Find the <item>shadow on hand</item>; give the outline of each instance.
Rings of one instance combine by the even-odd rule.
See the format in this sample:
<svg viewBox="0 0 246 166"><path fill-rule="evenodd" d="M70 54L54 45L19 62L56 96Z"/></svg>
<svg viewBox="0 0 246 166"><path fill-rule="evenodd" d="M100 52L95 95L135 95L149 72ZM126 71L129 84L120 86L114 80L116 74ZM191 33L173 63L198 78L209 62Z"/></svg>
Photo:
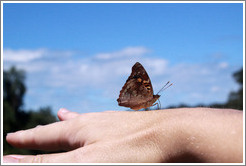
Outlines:
<svg viewBox="0 0 246 166"><path fill-rule="evenodd" d="M205 162L204 159L203 160L200 156L199 158L198 156L191 153L184 153L182 154L181 154L177 156L173 157L175 156L168 158L170 159L166 162L169 163L203 163Z"/></svg>

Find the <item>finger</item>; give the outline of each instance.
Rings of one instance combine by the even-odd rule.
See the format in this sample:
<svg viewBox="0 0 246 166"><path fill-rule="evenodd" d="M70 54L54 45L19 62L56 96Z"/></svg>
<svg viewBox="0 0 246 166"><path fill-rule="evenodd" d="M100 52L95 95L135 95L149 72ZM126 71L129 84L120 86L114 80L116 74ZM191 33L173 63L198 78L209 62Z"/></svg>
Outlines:
<svg viewBox="0 0 246 166"><path fill-rule="evenodd" d="M76 134L79 126L75 126L73 121L62 121L60 122L56 122L51 124L30 129L26 130L18 131L14 133L9 133L6 137L7 142L13 146L20 148L34 149L43 150L55 151L58 150L69 150L77 148L82 144L83 146L83 141L82 139L78 140L74 139L70 139L73 137L76 138Z"/></svg>
<svg viewBox="0 0 246 166"><path fill-rule="evenodd" d="M72 119L79 116L81 114L75 113L77 112L72 112L64 108L61 108L58 112L57 114L58 118L62 121Z"/></svg>
<svg viewBox="0 0 246 166"><path fill-rule="evenodd" d="M11 155L3 156L3 162L6 163L63 163L70 162L68 163L80 162L79 159L80 157L78 156L82 154L77 153L82 150L79 149L79 151L77 150L72 151L68 152L58 153L51 154L33 155Z"/></svg>

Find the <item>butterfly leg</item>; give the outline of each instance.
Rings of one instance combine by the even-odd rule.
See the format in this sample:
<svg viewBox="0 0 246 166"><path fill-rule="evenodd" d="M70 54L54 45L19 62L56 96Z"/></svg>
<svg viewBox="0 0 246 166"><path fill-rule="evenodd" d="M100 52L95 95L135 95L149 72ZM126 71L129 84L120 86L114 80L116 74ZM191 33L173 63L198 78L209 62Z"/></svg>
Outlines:
<svg viewBox="0 0 246 166"><path fill-rule="evenodd" d="M159 99L158 98L158 102L154 103L152 106L158 105L157 106L157 110L161 109L161 104Z"/></svg>
<svg viewBox="0 0 246 166"><path fill-rule="evenodd" d="M159 104L158 103L154 103L152 106L158 105L157 106L157 111L159 108Z"/></svg>
<svg viewBox="0 0 246 166"><path fill-rule="evenodd" d="M161 103L159 99L158 100L158 109L161 109Z"/></svg>

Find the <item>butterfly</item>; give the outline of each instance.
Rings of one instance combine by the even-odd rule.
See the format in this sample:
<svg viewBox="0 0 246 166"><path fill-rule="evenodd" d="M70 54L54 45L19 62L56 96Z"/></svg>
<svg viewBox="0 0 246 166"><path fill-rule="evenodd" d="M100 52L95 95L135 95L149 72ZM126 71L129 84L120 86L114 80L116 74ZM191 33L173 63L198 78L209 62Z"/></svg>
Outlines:
<svg viewBox="0 0 246 166"><path fill-rule="evenodd" d="M161 96L157 94L160 92L168 83L169 85L169 80L166 84L155 96L153 93L153 88L149 77L146 71L142 65L138 62L136 62L132 68L132 70L131 74L126 81L120 92L119 97L117 100L118 101L118 105L121 106L128 107L134 110L138 110L143 108L146 109L149 107L156 105L158 103L154 104L159 98ZM170 84L167 88L171 86L173 84Z"/></svg>

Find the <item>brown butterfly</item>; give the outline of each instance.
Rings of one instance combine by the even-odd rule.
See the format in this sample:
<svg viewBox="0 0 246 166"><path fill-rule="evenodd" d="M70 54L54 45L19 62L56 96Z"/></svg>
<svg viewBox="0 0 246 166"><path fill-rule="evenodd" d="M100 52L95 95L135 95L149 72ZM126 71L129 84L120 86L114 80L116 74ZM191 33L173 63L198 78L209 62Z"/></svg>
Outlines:
<svg viewBox="0 0 246 166"><path fill-rule="evenodd" d="M147 108L155 105L158 103L154 104L158 98L159 100L160 95L157 94L169 83L169 82L155 95L153 94L153 90L151 82L149 77L146 71L142 65L138 62L136 62L134 66L132 68L132 72L130 76L128 78L121 91L120 92L119 98L117 99L119 107L120 106L122 106L129 107L134 110L138 110L142 108ZM173 84L171 84L167 87L169 87Z"/></svg>

